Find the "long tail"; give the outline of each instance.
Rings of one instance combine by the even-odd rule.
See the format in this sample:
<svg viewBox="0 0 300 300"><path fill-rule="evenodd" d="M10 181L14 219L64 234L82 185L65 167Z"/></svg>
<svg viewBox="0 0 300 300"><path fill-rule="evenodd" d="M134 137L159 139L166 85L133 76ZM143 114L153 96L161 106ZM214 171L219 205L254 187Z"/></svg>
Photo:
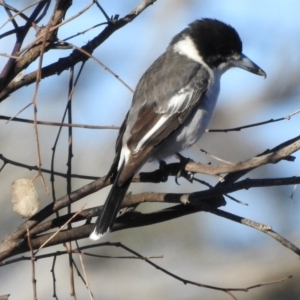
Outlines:
<svg viewBox="0 0 300 300"><path fill-rule="evenodd" d="M118 179L121 172L117 172L120 173L116 177L113 185L107 198L103 208L99 215L95 224L95 227L93 231L90 236L90 239L97 240L108 233L109 233L113 225L122 202L128 189L132 179L132 176L120 186L118 184Z"/></svg>

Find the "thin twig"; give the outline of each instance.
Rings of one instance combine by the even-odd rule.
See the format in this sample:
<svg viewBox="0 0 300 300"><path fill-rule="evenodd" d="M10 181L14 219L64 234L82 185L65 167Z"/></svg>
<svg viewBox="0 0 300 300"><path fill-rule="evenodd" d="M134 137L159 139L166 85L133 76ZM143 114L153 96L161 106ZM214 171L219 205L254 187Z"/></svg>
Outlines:
<svg viewBox="0 0 300 300"><path fill-rule="evenodd" d="M236 299L231 292L234 291L242 291L246 292L252 289L262 286L279 283L291 278L291 276L287 277L277 280L265 283L261 283L247 287L243 288L223 288L215 286L204 284L197 282L188 280L173 273L159 266L151 261L146 259L144 261L152 266L175 279L180 281L185 284L195 285L196 286L225 292L229 295L234 299ZM125 250L135 255L135 256L142 257L142 255L141 255L135 251L121 243L108 243L108 244L123 248Z"/></svg>
<svg viewBox="0 0 300 300"><path fill-rule="evenodd" d="M0 53L0 56L11 58L16 59L18 59L18 56L11 55L4 53Z"/></svg>
<svg viewBox="0 0 300 300"><path fill-rule="evenodd" d="M139 257L135 256L117 256L95 255L81 250L86 249L90 249L96 247L92 244L86 246L80 247L81 254L87 256L91 256L100 258L111 259L127 259L142 260L149 259L147 260L156 259L161 259L165 257L163 255L159 255L153 256L155 255ZM53 272L54 278L54 283L56 282L54 268L57 256L61 256L66 255L69 253L66 249L65 251L57 251L45 254L39 255L35 255L35 261L42 259L53 257L53 261L51 270L49 271ZM22 261L26 261L31 260L31 257L27 256L23 256L12 259L6 260L5 262L1 262L1 266L3 265L7 265ZM73 253L76 254L78 253L78 249L72 249ZM104 246L108 246L104 243L97 246L97 247Z"/></svg>
<svg viewBox="0 0 300 300"><path fill-rule="evenodd" d="M40 249L41 249L52 239L62 230L64 229L64 227L68 225L72 220L73 219L81 212L86 205L86 203L69 219L62 227L61 227L49 238L43 243L35 253L35 255L37 254Z"/></svg>
<svg viewBox="0 0 300 300"><path fill-rule="evenodd" d="M7 124L17 116L24 111L29 107L34 104L32 103L34 102L31 102L25 106L18 112L13 116L8 119L6 123ZM32 121L32 124L34 124L34 121Z"/></svg>
<svg viewBox="0 0 300 300"><path fill-rule="evenodd" d="M96 5L100 10L106 19L108 23L110 20L110 19L106 12L105 11L98 2L97 0L95 1L94 1Z"/></svg>
<svg viewBox="0 0 300 300"><path fill-rule="evenodd" d="M218 161L220 161L227 164L231 164L234 162L227 161L221 158L216 156L201 148L198 144L194 144L193 146L200 151L206 155Z"/></svg>
<svg viewBox="0 0 300 300"><path fill-rule="evenodd" d="M39 169L38 172L47 195L50 193L49 189L46 183L45 179L41 170L42 163L41 154L40 144L38 131L37 120L37 105L39 86L41 79L41 71L43 62L43 58L47 40L48 40L48 36L55 14L56 11L59 4L59 1L57 1L52 15L47 25L43 30L44 34L42 40L42 44L40 48L39 58L37 72L36 82L34 94L32 102L34 107L34 121L33 125L34 129L36 142L37 160L37 165Z"/></svg>
<svg viewBox="0 0 300 300"><path fill-rule="evenodd" d="M22 26L22 29L18 27L14 19L12 21L14 25L15 29L16 38L16 42L11 53L12 56L20 56L19 51L26 36L28 32L35 22L35 20L39 14L47 4L50 1L43 1L38 3L28 19L26 21L25 25ZM9 58L0 75L0 90L6 89L8 85L15 85L16 83L11 81L16 75L22 71L25 67L21 68L17 66L18 62L13 58ZM2 2L7 9L14 10L10 6L6 5L3 0Z"/></svg>
<svg viewBox="0 0 300 300"><path fill-rule="evenodd" d="M236 163L219 165L205 165L197 163L190 162L185 165L185 170L189 172L202 173L209 175L216 175L230 173L237 171L245 170L249 170L266 164L275 163L284 158L289 156L300 149L300 136L298 136L282 144L282 146L277 149L267 151L267 153L255 157L245 161Z"/></svg>
<svg viewBox="0 0 300 300"><path fill-rule="evenodd" d="M80 32L78 32L78 33L63 39L61 39L65 42L71 39L80 35L82 35L91 30L96 28L100 26L106 25L109 23L105 22L104 22L97 24L87 29Z"/></svg>
<svg viewBox="0 0 300 300"><path fill-rule="evenodd" d="M221 210L216 208L208 207L207 206L206 210L213 214L217 215L238 223L251 227L264 233L268 235L279 242L281 244L300 256L300 249L282 236L280 235L276 232L272 230L271 226L260 223L241 217Z"/></svg>
<svg viewBox="0 0 300 300"><path fill-rule="evenodd" d="M39 35L35 40L31 42L19 51L19 53L20 55L24 53L26 51L31 48L35 45L42 41L43 41L48 34L56 30L64 25L69 22L76 18L82 14L87 10L94 4L93 1L91 3L87 5L84 9L66 20L65 20L54 26L51 26L47 32L44 31L41 33ZM54 12L56 11L54 8Z"/></svg>
<svg viewBox="0 0 300 300"><path fill-rule="evenodd" d="M56 261L57 255L54 255L52 265L50 272L52 273L53 291L53 297L57 300L58 300L57 294L56 291L56 283L55 268Z"/></svg>
<svg viewBox="0 0 300 300"><path fill-rule="evenodd" d="M98 255L85 252L80 252L83 254L87 256L102 258L113 259L131 259L144 260L157 259L161 259L165 257L163 255L157 256L146 256L148 257L143 256L137 257L139 256L120 256L102 255Z"/></svg>
<svg viewBox="0 0 300 300"><path fill-rule="evenodd" d="M69 262L70 281L70 296L73 297L74 300L77 300L75 288L74 277L73 261L72 252L72 246L71 242L67 242L65 245L66 248L68 252Z"/></svg>
<svg viewBox="0 0 300 300"><path fill-rule="evenodd" d="M27 230L27 240L29 247L31 255L32 274L32 282L33 292L34 300L37 300L37 294L35 272L35 258L32 246L30 234L29 230Z"/></svg>
<svg viewBox="0 0 300 300"><path fill-rule="evenodd" d="M76 249L79 256L80 261L82 269L84 275L85 285L89 293L90 299L93 300L95 299L92 292L90 288L90 284L88 278L85 267L83 260L82 254L80 249L79 248L77 244L77 249Z"/></svg>
<svg viewBox="0 0 300 300"><path fill-rule="evenodd" d="M280 118L274 119L272 119L256 123L254 123L247 125L232 128L220 129L206 129L206 132L225 132L236 131L240 131L244 129L252 128L253 127L260 126L268 124L282 121L286 120L290 120L293 116L300 113L300 110L298 110L286 116Z"/></svg>
<svg viewBox="0 0 300 300"><path fill-rule="evenodd" d="M23 12L39 3L45 0L40 0L38 1L37 1L29 5L23 9L20 9L22 10L16 12L16 14L10 17L9 18L0 28L0 30L7 24L17 17L18 16L20 15L23 19L28 20L27 16L23 14ZM3 5L1 2L0 5L2 5L3 7ZM14 10L16 11L15 8Z"/></svg>
<svg viewBox="0 0 300 300"><path fill-rule="evenodd" d="M81 48L86 50L91 53L100 45L106 40L115 32L124 26L131 22L149 6L155 2L155 0L140 1L140 4L125 16L124 17L109 23L101 33L86 44ZM78 50L74 50L68 57L62 58L58 61L43 68L42 71L42 78L46 78L46 77L61 73L63 71L68 69L72 66L87 59L86 55L79 54ZM19 89L24 86L34 83L36 80L36 76L37 70L23 77L22 82L11 82L5 86L5 87L0 93L0 101L6 98L11 92ZM30 60L38 55L35 53L26 53L27 57L23 57L23 61L16 65L20 73L20 71L26 67L24 67L24 60Z"/></svg>
<svg viewBox="0 0 300 300"><path fill-rule="evenodd" d="M78 124L73 124L57 122L50 122L37 120L36 124L41 125L53 126L66 127L78 128L89 129L97 129L118 130L121 128L120 127L112 125L103 126L99 125L100 126L96 125ZM21 118L11 117L0 115L0 119L17 122L20 122L32 124L35 122L33 120L25 119ZM32 105L32 103L28 104L31 105Z"/></svg>
<svg viewBox="0 0 300 300"><path fill-rule="evenodd" d="M134 91L125 81L121 79L119 75L118 75L109 68L95 57L93 55L81 48L76 46L76 45L69 43L66 44L69 45L78 51L84 54L95 61L98 64L106 71L110 73L112 75L131 92L134 93ZM62 40L58 40L59 43L64 44L66 43Z"/></svg>
<svg viewBox="0 0 300 300"><path fill-rule="evenodd" d="M56 25L51 28L51 31L53 31L60 27L61 27L67 23L68 23L78 17L84 13L90 8L94 5L94 1L91 1L88 5L76 14L65 20Z"/></svg>
<svg viewBox="0 0 300 300"><path fill-rule="evenodd" d="M9 159L0 154L0 161L1 159L4 163L0 171L4 168L5 165L12 165L27 169L31 171L33 170L37 171L38 169L39 168L35 165L29 165L17 162ZM41 168L42 172L45 173L53 175L62 177L63 178L67 178L67 174L60 172L53 171L48 169ZM76 174L71 174L72 178L78 178L88 180L96 180L100 177L98 176L91 176Z"/></svg>

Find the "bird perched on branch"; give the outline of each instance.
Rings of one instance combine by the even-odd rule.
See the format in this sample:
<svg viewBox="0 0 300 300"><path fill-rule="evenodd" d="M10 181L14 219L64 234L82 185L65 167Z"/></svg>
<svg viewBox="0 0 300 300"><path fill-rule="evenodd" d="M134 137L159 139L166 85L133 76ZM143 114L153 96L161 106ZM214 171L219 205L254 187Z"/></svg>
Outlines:
<svg viewBox="0 0 300 300"><path fill-rule="evenodd" d="M160 161L165 158L192 146L201 136L205 130L212 115L220 90L220 78L224 72L233 67L237 67L258 75L266 76L266 73L246 56L242 52L242 41L234 28L220 21L213 19L202 19L195 21L174 37L164 53L153 63L140 79L136 88L130 108L121 127L116 144L116 155L108 176L113 176L113 185L108 196L101 213L96 222L95 227L90 236L91 240L96 240L110 231L113 225L123 199L134 175L139 171L146 161L156 159Z"/></svg>

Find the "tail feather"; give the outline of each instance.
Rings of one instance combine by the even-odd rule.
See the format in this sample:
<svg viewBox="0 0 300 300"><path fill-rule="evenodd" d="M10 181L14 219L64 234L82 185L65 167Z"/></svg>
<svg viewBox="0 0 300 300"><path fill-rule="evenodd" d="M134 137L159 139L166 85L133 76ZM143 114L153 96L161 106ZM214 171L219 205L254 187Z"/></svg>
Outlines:
<svg viewBox="0 0 300 300"><path fill-rule="evenodd" d="M118 180L120 172L116 178L113 185L107 198L103 208L99 215L95 224L95 228L89 237L93 240L97 240L108 233L109 233L113 225L122 202L128 189L132 179L132 177L128 178L120 187L118 184Z"/></svg>

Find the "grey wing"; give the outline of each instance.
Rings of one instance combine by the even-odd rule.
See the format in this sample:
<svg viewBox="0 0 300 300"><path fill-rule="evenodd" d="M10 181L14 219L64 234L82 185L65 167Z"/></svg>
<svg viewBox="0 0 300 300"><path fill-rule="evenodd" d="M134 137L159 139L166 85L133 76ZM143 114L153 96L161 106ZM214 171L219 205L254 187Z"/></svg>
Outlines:
<svg viewBox="0 0 300 300"><path fill-rule="evenodd" d="M184 122L195 108L196 105L204 98L209 82L209 75L207 70L199 64L188 59L184 65L176 61L173 55L172 60L172 69L168 63L168 57L165 59L159 58L148 70L141 79L137 87L133 100L132 107L129 113L127 121L127 127L123 137L123 146L121 150L120 158L125 160L119 179L120 185L135 173L147 160L156 147L163 141ZM166 66L162 65L162 61L166 62ZM177 72L181 76L175 76ZM168 71L163 69L168 67Z"/></svg>

